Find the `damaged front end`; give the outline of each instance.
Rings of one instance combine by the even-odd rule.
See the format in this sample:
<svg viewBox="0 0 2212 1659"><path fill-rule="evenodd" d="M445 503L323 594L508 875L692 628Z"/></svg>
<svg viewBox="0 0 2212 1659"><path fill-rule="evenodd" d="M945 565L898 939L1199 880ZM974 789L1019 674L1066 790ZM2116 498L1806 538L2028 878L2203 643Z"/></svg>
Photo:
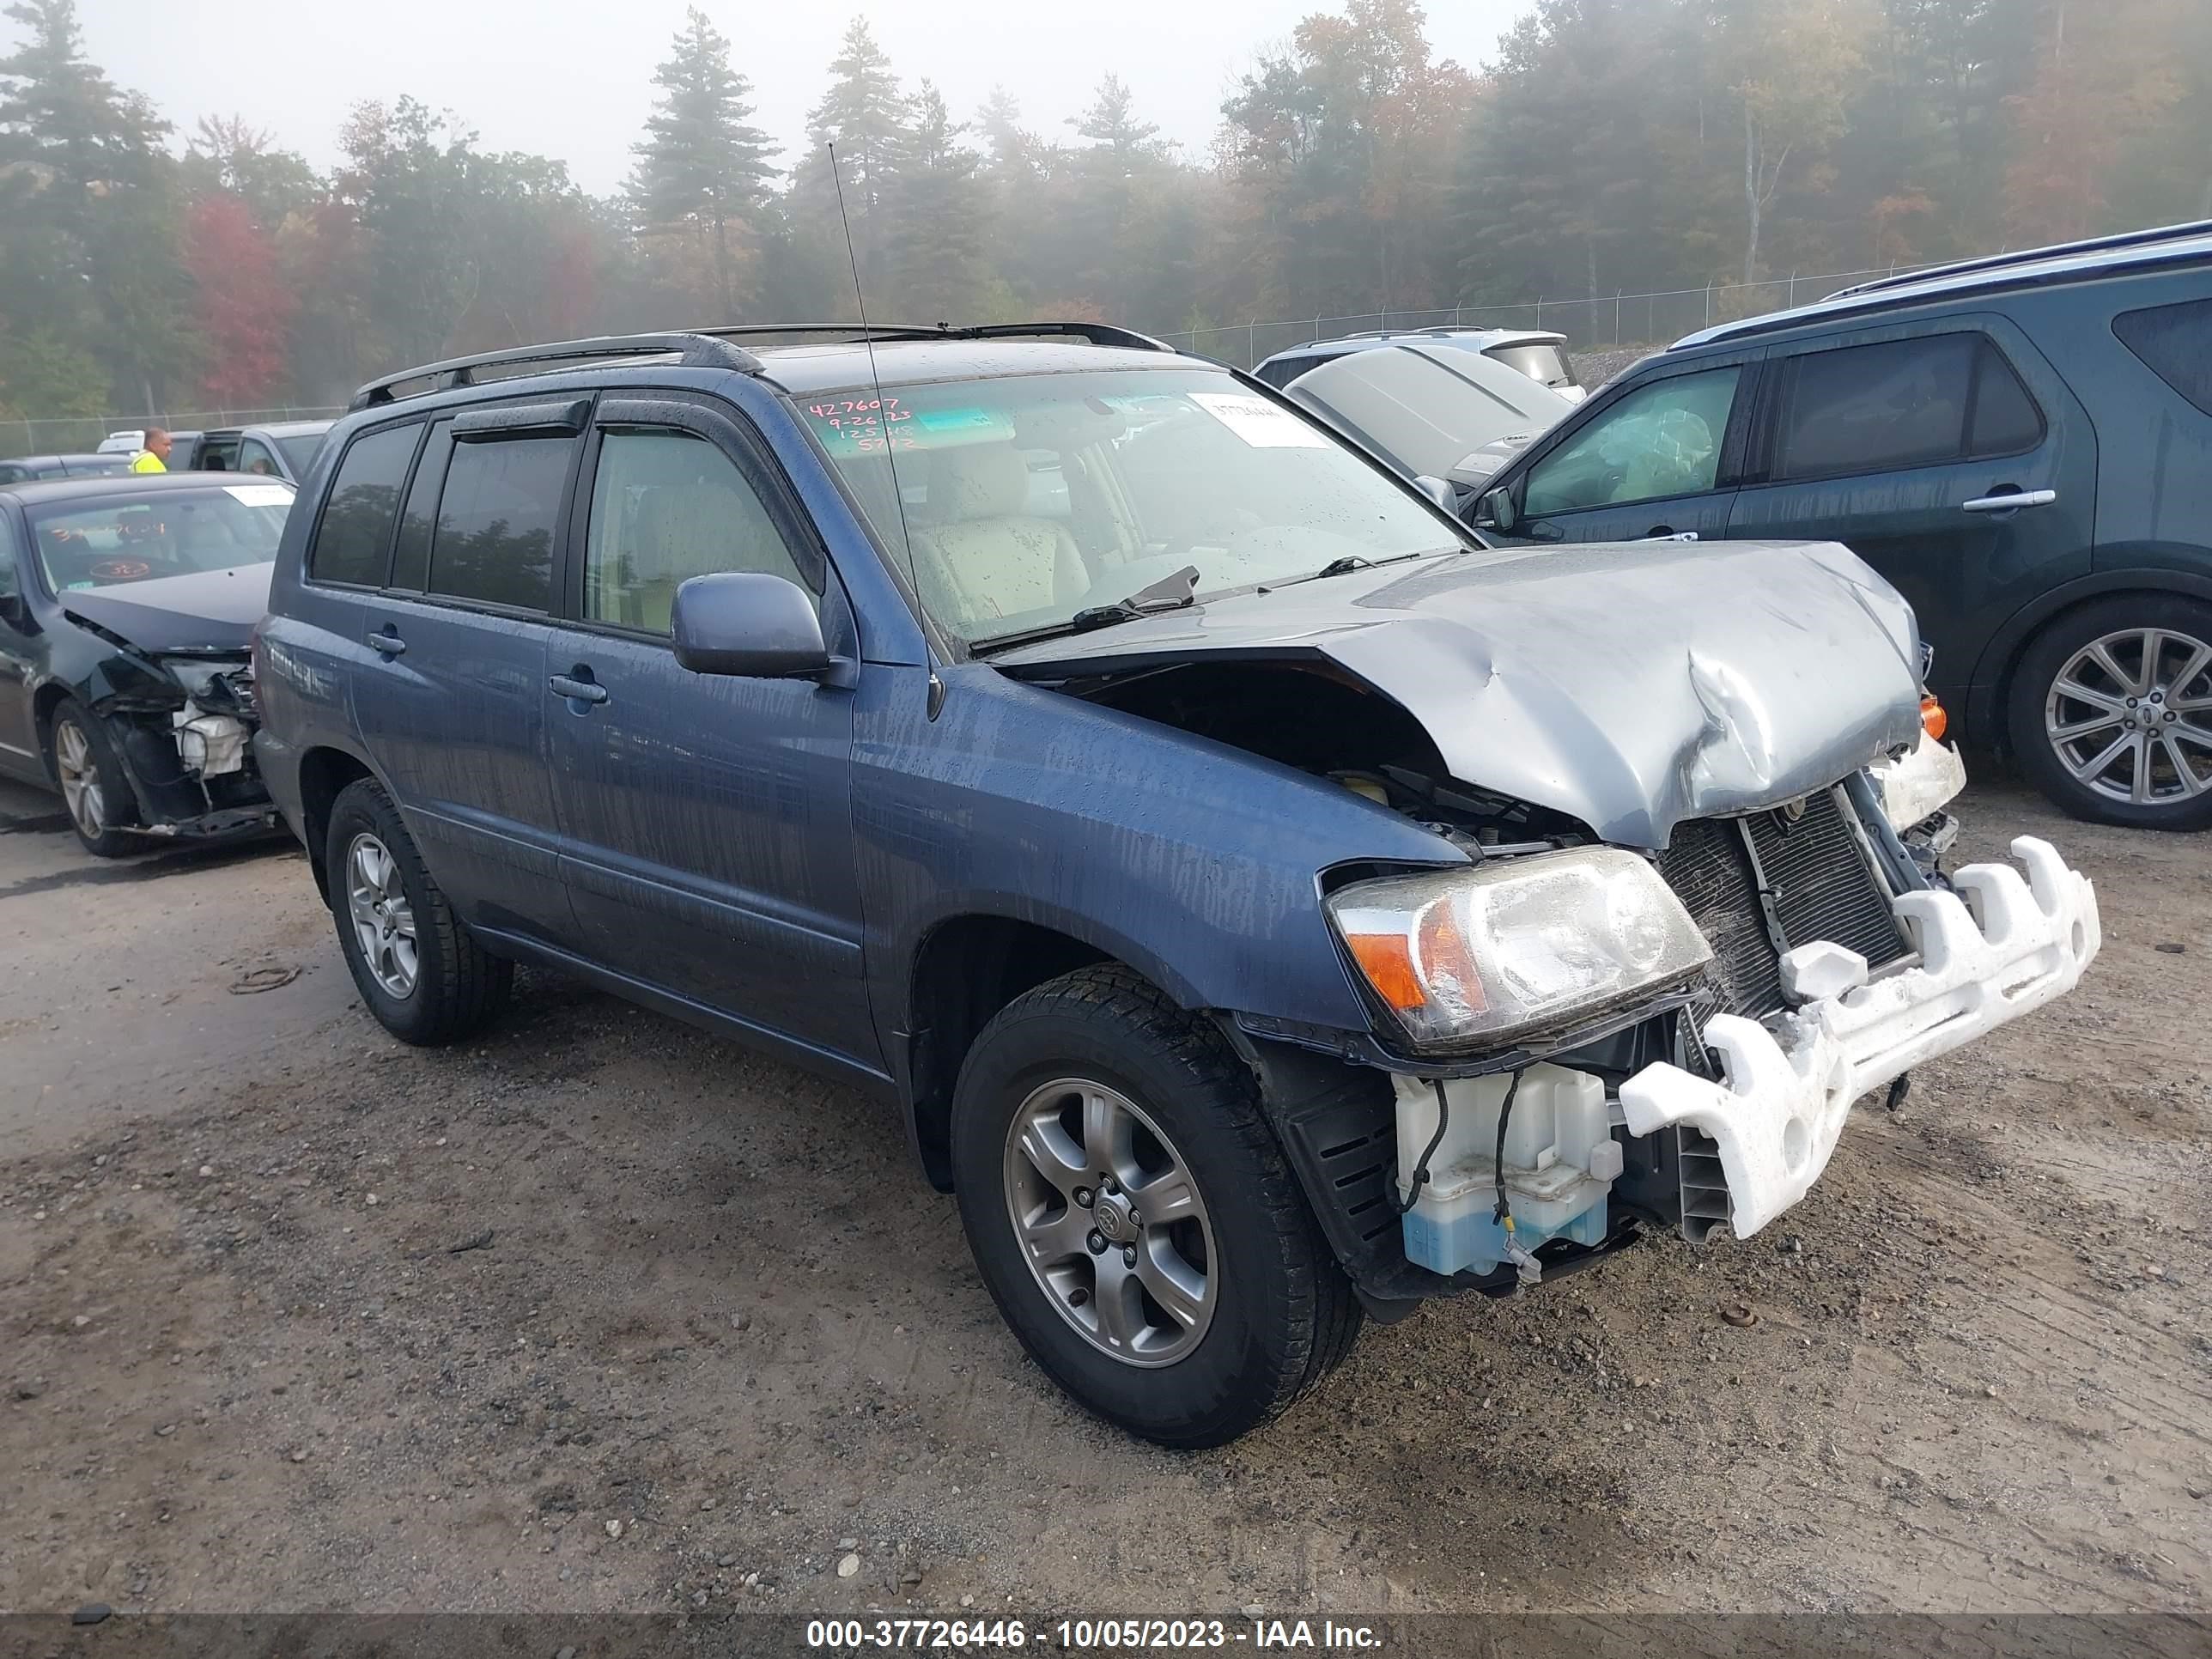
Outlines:
<svg viewBox="0 0 2212 1659"><path fill-rule="evenodd" d="M1324 613L1316 582L1276 602L1236 600L1000 666L1322 777L1433 831L1440 856L1424 869L1346 864L1321 873L1322 899L1350 976L1374 1013L1368 1030L1316 1030L1245 1014L1227 1014L1327 1235L1372 1312L1387 1318L1430 1295L1498 1293L1588 1263L1656 1224L1698 1239L1723 1224L1748 1237L1801 1198L1826 1167L1853 1102L2070 989L2100 945L2094 891L2044 842L2014 842L2021 865L1941 869L1964 770L1924 723L1911 615L1895 594L1839 547L1638 548L1476 555L1357 587Z"/></svg>
<svg viewBox="0 0 2212 1659"><path fill-rule="evenodd" d="M252 738L259 722L250 654L228 647L174 647L155 654L100 629L114 652L95 671L84 698L122 760L136 811L131 831L155 838L203 839L269 829L278 822L252 754ZM72 619L89 630L95 626L80 616Z"/></svg>
<svg viewBox="0 0 2212 1659"><path fill-rule="evenodd" d="M1759 812L1686 822L1657 855L1606 846L1504 849L1465 872L1353 881L1328 899L1351 964L1396 1024L1385 1036L1322 1055L1323 1036L1243 1019L1237 1028L1327 1231L1374 1310L1385 1316L1428 1296L1474 1290L1497 1295L1587 1263L1656 1224L1698 1240L1722 1225L1747 1238L1803 1196L1826 1168L1854 1102L2072 988L2100 944L2094 890L2047 843L2024 836L2012 845L2021 866L1971 865L1946 878L1884 816L1870 779L1863 775ZM1519 890L1501 906L1484 889Z"/></svg>

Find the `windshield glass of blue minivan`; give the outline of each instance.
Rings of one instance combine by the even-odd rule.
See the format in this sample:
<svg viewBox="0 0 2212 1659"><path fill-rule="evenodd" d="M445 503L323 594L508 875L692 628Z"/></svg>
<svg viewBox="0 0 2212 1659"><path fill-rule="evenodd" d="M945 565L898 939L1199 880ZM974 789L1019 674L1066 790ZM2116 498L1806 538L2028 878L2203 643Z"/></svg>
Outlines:
<svg viewBox="0 0 2212 1659"><path fill-rule="evenodd" d="M972 645L1104 620L1097 614L1194 567L1194 599L1468 545L1437 513L1319 426L1215 370L1145 370L1024 376L806 394L797 406L861 502L884 546L896 550L904 538L921 599L939 626Z"/></svg>

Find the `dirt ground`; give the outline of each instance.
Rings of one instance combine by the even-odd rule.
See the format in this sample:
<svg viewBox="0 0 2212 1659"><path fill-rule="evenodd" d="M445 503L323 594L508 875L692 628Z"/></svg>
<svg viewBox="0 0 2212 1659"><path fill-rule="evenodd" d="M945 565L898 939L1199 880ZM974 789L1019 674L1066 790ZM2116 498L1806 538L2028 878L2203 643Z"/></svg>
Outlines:
<svg viewBox="0 0 2212 1659"><path fill-rule="evenodd" d="M503 1025L459 1051L412 1052L384 1037L356 1004L302 860L287 847L102 866L80 855L46 798L0 793L0 1609L649 1611L721 1607L1189 1613L1732 1609L2032 1611L2203 1608L2212 1578L2212 843L2069 824L2013 787L1976 787L1962 854L1991 857L2017 831L2049 835L2098 882L2105 954L2074 997L1922 1075L1901 1113L1863 1106L1826 1177L1802 1207L1753 1242L1656 1243L1519 1300L1453 1302L1365 1336L1345 1370L1282 1423L1224 1451L1181 1456L1129 1443L1062 1401L1002 1328L969 1265L951 1204L926 1188L890 1109L557 979L532 975Z"/></svg>

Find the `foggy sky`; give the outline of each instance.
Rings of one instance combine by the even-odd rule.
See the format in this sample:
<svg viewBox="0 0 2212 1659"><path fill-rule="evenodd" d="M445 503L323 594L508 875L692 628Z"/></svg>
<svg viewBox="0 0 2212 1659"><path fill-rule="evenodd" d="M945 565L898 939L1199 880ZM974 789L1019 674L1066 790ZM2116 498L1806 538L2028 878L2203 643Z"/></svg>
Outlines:
<svg viewBox="0 0 2212 1659"><path fill-rule="evenodd" d="M175 128L171 147L179 151L200 116L240 114L324 169L336 160L337 131L353 102L405 94L460 115L489 149L528 150L566 161L577 184L599 195L623 182L654 94L650 77L684 19L685 0L283 0L196 10L177 0L79 0L88 52L121 87L149 94ZM1327 0L700 0L702 9L733 43L733 63L753 83L757 123L786 148L779 164L791 166L842 32L854 15L865 15L908 91L925 75L939 85L957 119L967 120L996 83L1021 100L1024 125L1054 142L1074 137L1064 120L1085 107L1101 75L1117 72L1133 89L1139 112L1194 161L1206 160L1224 94L1265 44L1285 41L1300 15L1337 7ZM1527 0L1430 0L1428 29L1436 52L1475 68ZM0 41L13 46L19 26L0 21Z"/></svg>

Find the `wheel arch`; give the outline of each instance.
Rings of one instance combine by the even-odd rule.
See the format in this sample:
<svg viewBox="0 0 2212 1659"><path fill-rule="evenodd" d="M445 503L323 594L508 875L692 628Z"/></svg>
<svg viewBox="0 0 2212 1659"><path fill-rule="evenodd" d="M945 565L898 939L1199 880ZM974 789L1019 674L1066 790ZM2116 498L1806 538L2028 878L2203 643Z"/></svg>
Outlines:
<svg viewBox="0 0 2212 1659"><path fill-rule="evenodd" d="M33 711L34 727L42 757L51 774L54 763L51 732L55 713L61 704L75 695L70 687L59 679L51 679L38 687L33 695Z"/></svg>
<svg viewBox="0 0 2212 1659"><path fill-rule="evenodd" d="M2015 613L1991 637L1978 658L1969 692L1966 726L1968 737L1983 746L2002 750L2012 747L2007 717L2014 680L2023 658L2039 635L2069 615L2092 602L2130 593L2179 594L2212 602L2212 575L2193 570L2153 567L2133 567L2095 573L2049 591Z"/></svg>
<svg viewBox="0 0 2212 1659"><path fill-rule="evenodd" d="M911 957L903 1050L906 1106L909 1139L929 1180L940 1190L951 1190L950 1128L953 1087L975 1038L993 1017L1024 992L1080 967L1115 962L1142 975L1144 970L1091 941L1042 923L990 912L969 911L945 917L928 928Z"/></svg>
<svg viewBox="0 0 2212 1659"><path fill-rule="evenodd" d="M339 794L353 783L367 778L383 783L373 769L357 755L336 745L322 744L308 749L301 757L298 772L302 839L319 892L327 903L329 889L325 844L331 811Z"/></svg>

